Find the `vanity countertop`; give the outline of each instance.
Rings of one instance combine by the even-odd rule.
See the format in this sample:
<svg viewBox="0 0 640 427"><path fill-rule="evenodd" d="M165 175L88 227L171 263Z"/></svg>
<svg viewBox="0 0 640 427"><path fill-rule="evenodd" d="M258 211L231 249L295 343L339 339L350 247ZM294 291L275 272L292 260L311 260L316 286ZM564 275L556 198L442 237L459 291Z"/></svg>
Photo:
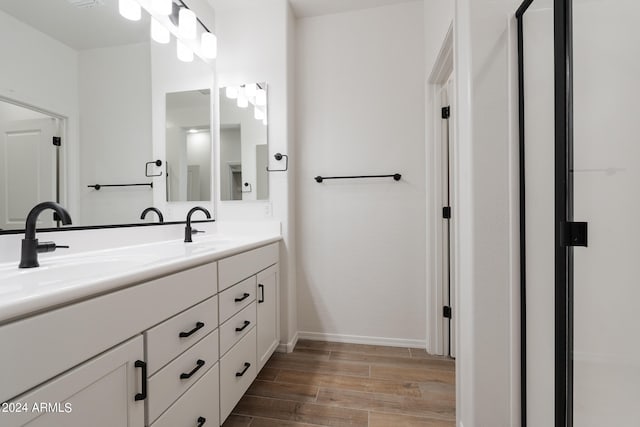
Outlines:
<svg viewBox="0 0 640 427"><path fill-rule="evenodd" d="M281 236L272 234L235 237L222 235L200 236L192 243L185 243L181 240L176 240L131 246L64 256L39 255L40 268L19 269L16 263L0 263L0 325L34 314L93 297L201 265L281 240Z"/></svg>

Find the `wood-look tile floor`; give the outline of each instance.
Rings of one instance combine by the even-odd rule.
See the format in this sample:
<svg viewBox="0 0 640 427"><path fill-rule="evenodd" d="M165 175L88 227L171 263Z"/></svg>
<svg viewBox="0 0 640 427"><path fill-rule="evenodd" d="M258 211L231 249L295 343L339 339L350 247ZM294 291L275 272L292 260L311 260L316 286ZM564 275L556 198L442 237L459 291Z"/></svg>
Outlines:
<svg viewBox="0 0 640 427"><path fill-rule="evenodd" d="M437 427L455 427L455 366L453 360L441 357L430 356L422 349L387 347L300 340L292 354L275 353L268 362L222 427L297 427L308 426L409 427L418 426Z"/></svg>

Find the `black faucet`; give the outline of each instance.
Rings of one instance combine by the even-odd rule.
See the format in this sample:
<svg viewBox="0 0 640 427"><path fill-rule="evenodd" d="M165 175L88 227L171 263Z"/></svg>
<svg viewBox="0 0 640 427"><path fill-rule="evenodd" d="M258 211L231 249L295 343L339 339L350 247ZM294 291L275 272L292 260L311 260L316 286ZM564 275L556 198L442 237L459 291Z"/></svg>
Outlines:
<svg viewBox="0 0 640 427"><path fill-rule="evenodd" d="M158 217L159 221L159 223L164 223L164 218L162 213L158 208L152 207L148 207L142 211L140 218L142 220L144 220L147 214L152 211L156 213Z"/></svg>
<svg viewBox="0 0 640 427"><path fill-rule="evenodd" d="M192 235L199 232L203 232L191 228L191 217L195 211L201 211L206 214L207 220L211 218L210 212L206 209L198 206L193 208L188 212L186 221L185 234L185 243L192 242Z"/></svg>
<svg viewBox="0 0 640 427"><path fill-rule="evenodd" d="M64 225L68 225L73 223L69 214L60 204L53 202L44 202L35 206L29 213L26 220L25 237L22 241L20 268L33 268L39 266L38 259L38 253L47 252L52 252L59 248L68 248L68 246L58 246L53 242L47 242L39 243L36 237L36 225L39 214L47 209L51 209L55 211Z"/></svg>

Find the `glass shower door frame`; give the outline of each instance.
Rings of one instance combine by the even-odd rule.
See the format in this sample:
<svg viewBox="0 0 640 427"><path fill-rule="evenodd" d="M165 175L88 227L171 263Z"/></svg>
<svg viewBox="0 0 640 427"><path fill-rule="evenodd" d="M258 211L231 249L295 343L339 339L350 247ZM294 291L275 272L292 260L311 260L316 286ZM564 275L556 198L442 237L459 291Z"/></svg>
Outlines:
<svg viewBox="0 0 640 427"><path fill-rule="evenodd" d="M571 233L573 220L573 180L571 172L573 168L573 43L572 0L554 0L554 105L555 109L554 126L554 147L555 201L554 214L555 300L554 305L555 327L554 335L555 347L554 381L555 399L555 427L573 427L573 298L574 294L573 281L573 245ZM521 426L527 427L526 400L526 315L525 190L525 113L523 31L523 17L533 0L525 0L516 13L518 28L519 119L520 171L520 235L521 285Z"/></svg>

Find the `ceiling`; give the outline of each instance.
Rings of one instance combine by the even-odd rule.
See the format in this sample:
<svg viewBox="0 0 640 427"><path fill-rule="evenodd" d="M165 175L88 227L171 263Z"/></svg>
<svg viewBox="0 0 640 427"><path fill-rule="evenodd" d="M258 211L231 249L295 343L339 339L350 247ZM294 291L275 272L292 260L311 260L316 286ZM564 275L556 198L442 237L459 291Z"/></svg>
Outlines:
<svg viewBox="0 0 640 427"><path fill-rule="evenodd" d="M120 16L118 10L118 0L102 0L100 5L89 8L80 8L73 5L67 0L0 0L0 9L10 15L74 49L79 50L131 44L149 40L149 17L144 13L141 21L136 22L128 21Z"/></svg>
<svg viewBox="0 0 640 427"><path fill-rule="evenodd" d="M417 0L289 0L296 17L300 18L332 14L350 11L404 3ZM256 6L264 4L264 0L209 0L213 7L218 10L229 9L233 9Z"/></svg>

